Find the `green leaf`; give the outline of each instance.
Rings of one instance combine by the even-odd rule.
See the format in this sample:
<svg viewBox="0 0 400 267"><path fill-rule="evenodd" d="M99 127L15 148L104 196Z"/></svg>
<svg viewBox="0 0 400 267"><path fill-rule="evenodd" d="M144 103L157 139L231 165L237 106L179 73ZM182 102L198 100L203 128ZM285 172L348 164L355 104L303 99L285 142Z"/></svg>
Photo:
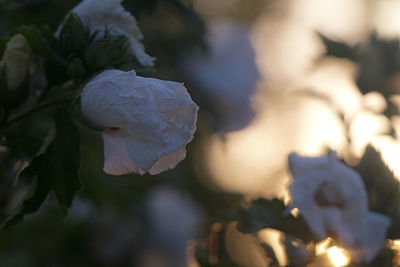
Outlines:
<svg viewBox="0 0 400 267"><path fill-rule="evenodd" d="M19 106L26 100L29 95L29 77L27 76L17 87L12 89L8 88L7 83L7 74L6 69L4 65L0 65L0 106L7 110L15 108Z"/></svg>
<svg viewBox="0 0 400 267"><path fill-rule="evenodd" d="M244 233L254 233L266 228L271 228L293 236L300 239L305 243L312 241L317 241L317 238L314 236L304 220L300 217L296 217L286 212L287 208L282 200L275 198L271 200L260 198L252 201L249 209L238 221L238 230Z"/></svg>
<svg viewBox="0 0 400 267"><path fill-rule="evenodd" d="M268 267L280 267L280 265L274 250L270 245L264 242L260 242L260 245L264 252L266 257L269 261Z"/></svg>
<svg viewBox="0 0 400 267"><path fill-rule="evenodd" d="M65 55L82 53L85 49L89 42L90 34L89 29L82 22L78 15L70 11L64 19L59 37L59 42L61 49Z"/></svg>
<svg viewBox="0 0 400 267"><path fill-rule="evenodd" d="M128 57L127 53L128 49L128 40L126 36L122 35L116 36L112 36L108 35L106 30L105 37L94 41L90 43L86 50L84 55L86 63L90 68L94 70L98 70L113 67L117 67L127 61Z"/></svg>
<svg viewBox="0 0 400 267"><path fill-rule="evenodd" d="M372 91L378 91L387 98L394 94L398 94L399 90L397 84L397 76L400 69L400 49L399 51L400 42L399 38L387 39L379 38L376 33L372 33L367 44L360 49L360 58L358 61L360 70L356 81L357 85L362 93L365 94Z"/></svg>
<svg viewBox="0 0 400 267"><path fill-rule="evenodd" d="M51 58L55 55L48 41L42 34L40 28L31 25L27 26L28 25L24 25L19 27L14 31L23 35L24 35L30 45L35 53L46 58Z"/></svg>
<svg viewBox="0 0 400 267"><path fill-rule="evenodd" d="M134 1L126 1L122 4L125 6L127 6L128 10L130 10L133 15L138 19L140 18L141 13L152 13L156 10L157 4L157 0L136 0Z"/></svg>
<svg viewBox="0 0 400 267"><path fill-rule="evenodd" d="M78 175L80 150L79 152L79 134L76 127L66 111L61 111L57 116L57 132L53 141L49 146L46 152L33 159L30 165L21 172L20 177L35 178L35 185L32 189L29 195L23 202L19 211L3 224L3 228L8 227L22 220L26 214L32 213L37 211L43 203L49 193L53 191L61 207L65 209L71 206L74 195L81 187Z"/></svg>
<svg viewBox="0 0 400 267"><path fill-rule="evenodd" d="M4 37L0 37L0 58L1 58L5 50L7 42L9 41L9 38Z"/></svg>
<svg viewBox="0 0 400 267"><path fill-rule="evenodd" d="M317 33L323 43L326 49L325 56L330 56L340 58L344 58L355 61L358 57L358 53L357 48L350 47L350 46L342 42L332 40L321 33Z"/></svg>
<svg viewBox="0 0 400 267"><path fill-rule="evenodd" d="M369 201L369 206L372 211L384 214L390 217L392 221L392 225L388 232L388 238L395 239L400 238L400 230L398 226L400 223L400 187L399 182L395 177L392 171L388 167L382 159L381 154L369 144L366 149L364 154L359 164L356 169L360 174L364 181L368 195Z"/></svg>
<svg viewBox="0 0 400 267"><path fill-rule="evenodd" d="M44 112L40 112L24 119L19 122L12 125L3 131L6 143L9 145L7 146L14 148L24 158L30 159L44 152L46 149L50 141L53 140L54 134L56 130L55 125L53 118Z"/></svg>
<svg viewBox="0 0 400 267"><path fill-rule="evenodd" d="M195 253L197 262L201 267L239 267L239 265L234 262L224 250L225 254L220 251L224 249L220 243L219 241L217 245L218 247L219 248L215 251L218 252L218 255L212 255L217 258L215 258L215 262L210 262L210 251L208 251L208 249L198 246L197 245Z"/></svg>
<svg viewBox="0 0 400 267"><path fill-rule="evenodd" d="M74 81L78 82L84 79L86 70L84 64L80 58L74 58L68 66L67 72L69 77L71 77Z"/></svg>

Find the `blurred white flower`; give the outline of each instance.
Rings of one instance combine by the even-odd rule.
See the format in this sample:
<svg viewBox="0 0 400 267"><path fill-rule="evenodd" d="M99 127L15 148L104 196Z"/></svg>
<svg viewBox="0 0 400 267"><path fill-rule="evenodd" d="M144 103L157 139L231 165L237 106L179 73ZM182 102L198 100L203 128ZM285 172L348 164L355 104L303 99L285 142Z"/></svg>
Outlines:
<svg viewBox="0 0 400 267"><path fill-rule="evenodd" d="M82 19L80 20L89 25L92 32L98 30L103 33L107 26L107 28L112 35L123 35L128 38L130 47L130 52L135 55L138 60L142 65L149 66L153 66L155 58L152 57L145 53L145 49L143 45L139 40L143 39L143 36L138 26L135 18L127 11L124 8L121 4L122 0L84 0L71 10L75 13Z"/></svg>
<svg viewBox="0 0 400 267"><path fill-rule="evenodd" d="M83 90L81 97L81 107L84 118L96 125L107 128L103 131L104 147L104 171L109 174L118 175L133 173L143 174L147 171L151 174L157 174L163 171L173 168L186 157L186 144L192 140L196 125L198 106L193 102L182 83L136 76L135 71L105 70L89 81Z"/></svg>
<svg viewBox="0 0 400 267"><path fill-rule="evenodd" d="M368 202L366 190L361 177L357 172L338 160L335 152L330 152L328 155L320 157L303 157L293 153L289 157L289 168L294 179L289 188L293 202L292 207L298 208L301 214L306 221L310 228L319 238L324 239L331 234L340 241L343 242L343 247L349 250L354 261L371 261L377 254L384 243L387 230L391 223L389 218L380 214L368 211Z"/></svg>
<svg viewBox="0 0 400 267"><path fill-rule="evenodd" d="M148 243L142 255L143 266L183 267L187 266L187 247L190 240L197 238L204 221L204 213L200 206L188 195L170 186L164 185L156 187L149 192L145 205L148 218L148 224L151 235L148 238Z"/></svg>
<svg viewBox="0 0 400 267"><path fill-rule="evenodd" d="M207 42L209 50L205 52L197 51L191 54L186 54L182 59L182 69L199 88L200 88L207 98L208 103L212 102L213 107L216 111L221 120L222 130L232 131L241 129L248 125L254 115L254 111L251 104L250 98L255 90L260 78L259 72L255 62L255 54L250 39L249 28L234 21L224 20L213 22L210 26L210 31L207 35Z"/></svg>
<svg viewBox="0 0 400 267"><path fill-rule="evenodd" d="M35 68L34 59L34 55L32 50L25 37L21 34L16 34L8 41L1 61L1 65L5 67L7 84L9 90L13 90L20 86L28 76L33 73Z"/></svg>

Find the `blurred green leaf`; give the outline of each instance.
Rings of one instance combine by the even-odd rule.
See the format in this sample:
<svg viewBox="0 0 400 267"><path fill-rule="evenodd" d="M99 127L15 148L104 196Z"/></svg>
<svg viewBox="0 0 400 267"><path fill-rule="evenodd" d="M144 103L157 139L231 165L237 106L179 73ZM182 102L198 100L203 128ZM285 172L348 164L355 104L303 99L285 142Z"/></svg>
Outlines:
<svg viewBox="0 0 400 267"><path fill-rule="evenodd" d="M388 238L395 239L400 238L400 230L398 226L400 225L400 189L399 182L395 177L392 171L388 167L382 159L381 154L373 147L370 144L366 149L364 154L359 164L356 169L362 177L364 181L368 195L369 201L369 206L372 211L384 214L390 217L392 221L392 224L388 232Z"/></svg>
<svg viewBox="0 0 400 267"><path fill-rule="evenodd" d="M221 248L219 246L217 250L221 255L213 255L217 257L214 262L210 262L209 250L199 247L201 246L197 246L196 249L196 258L197 262L200 266L201 267L241 267L233 261L229 256L224 253L220 253Z"/></svg>
<svg viewBox="0 0 400 267"><path fill-rule="evenodd" d="M52 117L42 112L35 114L30 116L16 123L5 129L3 133L8 146L18 151L22 158L26 159L26 158L30 159L43 152L47 147L47 146L54 136L55 130L55 125Z"/></svg>
<svg viewBox="0 0 400 267"><path fill-rule="evenodd" d="M355 61L358 59L358 48L356 47L351 47L345 43L343 42L333 40L321 33L317 33L323 43L326 49L325 56L330 56L339 58L343 58Z"/></svg>
<svg viewBox="0 0 400 267"><path fill-rule="evenodd" d="M262 248L264 252L266 257L269 261L268 267L279 267L280 265L275 253L274 249L268 244L264 242L260 242L261 248Z"/></svg>
<svg viewBox="0 0 400 267"><path fill-rule="evenodd" d="M140 21L140 28L145 37L143 40L147 52L151 55L157 58L157 71L166 71L171 79L179 79L179 75L173 69L172 65L178 63L181 53L198 46L205 48L205 39L206 27L202 18L197 14L190 1L167 0L165 1L158 1L156 11L150 15L144 16Z"/></svg>
<svg viewBox="0 0 400 267"><path fill-rule="evenodd" d="M26 100L29 95L29 77L27 76L17 87L10 90L7 85L7 75L6 68L0 65L0 106L7 110L15 108L21 105Z"/></svg>
<svg viewBox="0 0 400 267"><path fill-rule="evenodd" d="M363 45L350 46L343 42L333 40L320 33L317 33L325 46L326 50L325 56L331 56L341 58L345 58L354 61L359 64L359 72L356 81L357 85L362 93L365 94L374 91L378 91L383 94L386 98L390 97L393 93L399 93L399 89L397 85L397 77L400 70L400 41L398 38L390 39L380 39L374 31L370 35L369 40Z"/></svg>
<svg viewBox="0 0 400 267"><path fill-rule="evenodd" d="M80 58L74 58L68 66L67 70L68 76L78 83L82 80L84 79L86 70L85 66L83 62Z"/></svg>
<svg viewBox="0 0 400 267"><path fill-rule="evenodd" d="M115 36L111 36L106 32L104 37L100 39L95 40L89 44L85 53L85 59L86 63L91 69L95 70L99 70L108 68L113 67L117 67L122 64L126 61L128 57L127 53L128 47L128 41L127 37L123 35Z"/></svg>
<svg viewBox="0 0 400 267"><path fill-rule="evenodd" d="M400 41L398 38L394 39L381 39L374 33L372 33L368 43L360 49L360 59L357 61L360 65L360 70L357 79L357 85L363 94L373 91L380 91L384 96L388 97L394 93L399 93L397 86L391 82L392 77L396 75L400 70Z"/></svg>
<svg viewBox="0 0 400 267"><path fill-rule="evenodd" d="M32 25L24 25L19 27L14 31L23 35L24 35L30 45L35 53L46 58L51 58L54 56L53 51L48 41L42 34L40 28L37 27Z"/></svg>
<svg viewBox="0 0 400 267"><path fill-rule="evenodd" d="M44 65L46 76L50 84L53 83L65 82L66 78L66 74L65 67L67 63L66 59L61 56L58 45L57 41L54 36L53 32L46 26L20 26L14 32L23 34L29 43L32 48L34 53L47 59Z"/></svg>
<svg viewBox="0 0 400 267"><path fill-rule="evenodd" d="M274 198L270 200L261 198L252 201L249 210L239 212L233 215L233 219L238 222L237 229L244 233L255 233L266 228L271 228L293 236L301 240L305 243L312 241L318 241L312 233L304 220L300 217L295 217L287 212L286 213L287 208L282 200L277 198ZM231 214L227 216L232 216L232 212Z"/></svg>
<svg viewBox="0 0 400 267"><path fill-rule="evenodd" d="M135 17L135 18L139 19L141 14L144 13L153 13L156 9L158 0L135 0L133 1L127 1L123 2L123 5L127 7Z"/></svg>
<svg viewBox="0 0 400 267"><path fill-rule="evenodd" d="M78 15L72 12L69 12L62 23L62 26L59 37L59 42L61 49L65 55L76 54L82 53L85 49L89 42L90 34L89 29L82 22Z"/></svg>
<svg viewBox="0 0 400 267"><path fill-rule="evenodd" d="M8 43L9 38L4 37L0 37L0 58L1 58L6 47L7 41Z"/></svg>
<svg viewBox="0 0 400 267"><path fill-rule="evenodd" d="M46 152L33 159L29 166L21 172L20 177L30 178L34 178L35 184L28 196L23 202L19 211L3 224L3 227L8 227L17 223L23 219L26 214L36 212L40 207L50 192L53 190L62 208L66 208L70 207L75 193L79 190L81 186L78 173L80 159L79 142L79 132L66 111L61 111L57 116L57 132L53 141L49 146Z"/></svg>
<svg viewBox="0 0 400 267"><path fill-rule="evenodd" d="M29 94L29 77L25 77L25 78L17 87L10 90L7 85L7 77L6 68L2 65L0 65L0 107L1 107L7 110L10 109L15 108L22 104L27 98Z"/></svg>

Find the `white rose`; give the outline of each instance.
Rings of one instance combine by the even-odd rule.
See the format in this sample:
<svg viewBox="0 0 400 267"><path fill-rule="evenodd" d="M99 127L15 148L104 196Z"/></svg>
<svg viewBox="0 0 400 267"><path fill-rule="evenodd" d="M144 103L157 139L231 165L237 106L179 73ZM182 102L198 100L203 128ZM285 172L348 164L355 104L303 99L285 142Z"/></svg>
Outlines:
<svg viewBox="0 0 400 267"><path fill-rule="evenodd" d="M104 171L109 174L120 175L134 172L141 174L145 173L156 174L174 167L185 158L186 152L185 145L192 140L196 125L198 106L192 101L185 87L180 83L136 76L135 71L105 70L94 78L84 87L81 97L81 106L83 116L92 123L107 128L103 133L104 145Z"/></svg>
<svg viewBox="0 0 400 267"><path fill-rule="evenodd" d="M97 30L104 32L106 26L111 35L123 35L128 38L130 47L130 52L135 55L138 60L142 65L149 66L153 66L155 58L152 57L145 53L145 49L143 45L139 40L143 39L143 36L138 27L136 19L127 11L124 8L121 4L122 0L84 0L71 10L76 13L85 24L89 25L92 32Z"/></svg>
<svg viewBox="0 0 400 267"><path fill-rule="evenodd" d="M306 221L310 228L319 238L324 239L332 235L343 244L344 247L350 251L353 260L358 261L371 261L381 249L386 237L387 230L391 223L389 218L383 215L373 212L368 211L368 200L366 190L360 175L354 170L338 160L334 151L325 156L312 158L313 157L302 157L294 153L289 156L289 168L294 179L289 188L293 202L291 207L297 207L300 213Z"/></svg>

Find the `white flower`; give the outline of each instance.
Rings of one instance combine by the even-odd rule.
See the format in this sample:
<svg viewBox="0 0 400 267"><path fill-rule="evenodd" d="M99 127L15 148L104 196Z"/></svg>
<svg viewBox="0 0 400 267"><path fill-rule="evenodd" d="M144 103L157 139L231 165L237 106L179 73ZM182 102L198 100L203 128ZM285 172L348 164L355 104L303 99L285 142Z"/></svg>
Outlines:
<svg viewBox="0 0 400 267"><path fill-rule="evenodd" d="M92 123L107 128L103 133L104 145L104 171L109 174L118 175L136 172L143 175L147 171L151 174L157 174L163 171L174 168L179 162L185 158L186 152L185 146L193 137L195 131L198 107L191 99L185 87L180 83L136 76L135 71L105 70L90 81L83 90L81 97L81 105L83 116Z"/></svg>
<svg viewBox="0 0 400 267"><path fill-rule="evenodd" d="M255 62L255 54L250 39L250 35L249 28L244 25L228 20L218 20L209 25L210 32L207 34L206 39L209 49L206 54L202 51L195 51L190 54L185 54L181 61L182 69L207 97L208 101L216 111L221 120L220 124L225 131L232 131L239 130L247 126L254 117L254 112L251 101L251 96L254 92L260 79L260 75Z"/></svg>
<svg viewBox="0 0 400 267"><path fill-rule="evenodd" d="M143 37L143 36L138 27L136 19L127 11L124 8L121 4L122 0L84 0L71 10L75 13L82 19L80 20L89 25L92 32L97 30L104 31L106 27L112 35L123 35L127 37L129 41L130 49L131 53L133 53L141 64L147 66L153 66L154 58L145 53L145 49L143 45L140 41Z"/></svg>
<svg viewBox="0 0 400 267"><path fill-rule="evenodd" d="M349 250L354 261L371 261L380 250L384 242L387 230L390 225L390 219L383 215L373 212L368 211L368 202L366 190L360 176L357 172L338 160L334 151L328 154L328 155L314 158L310 157L302 157L294 153L289 156L289 168L294 179L293 183L289 187L293 203L291 207L297 207L311 229L319 238L324 239L331 235L343 243L344 247Z"/></svg>
<svg viewBox="0 0 400 267"><path fill-rule="evenodd" d="M200 233L201 227L204 221L204 213L201 207L187 194L167 185L160 185L152 189L147 195L144 206L147 217L146 223L149 230L146 236L146 243L142 246L143 250L140 253L139 266L176 267L187 267L189 258L188 247L190 241L196 239Z"/></svg>
<svg viewBox="0 0 400 267"><path fill-rule="evenodd" d="M165 243L169 246L174 245L175 247L169 249L185 250L188 240L195 238L199 231L204 215L201 209L194 200L187 195L167 185L160 185L150 191L146 200L146 209L149 216L149 225L152 229L152 233L161 243Z"/></svg>

